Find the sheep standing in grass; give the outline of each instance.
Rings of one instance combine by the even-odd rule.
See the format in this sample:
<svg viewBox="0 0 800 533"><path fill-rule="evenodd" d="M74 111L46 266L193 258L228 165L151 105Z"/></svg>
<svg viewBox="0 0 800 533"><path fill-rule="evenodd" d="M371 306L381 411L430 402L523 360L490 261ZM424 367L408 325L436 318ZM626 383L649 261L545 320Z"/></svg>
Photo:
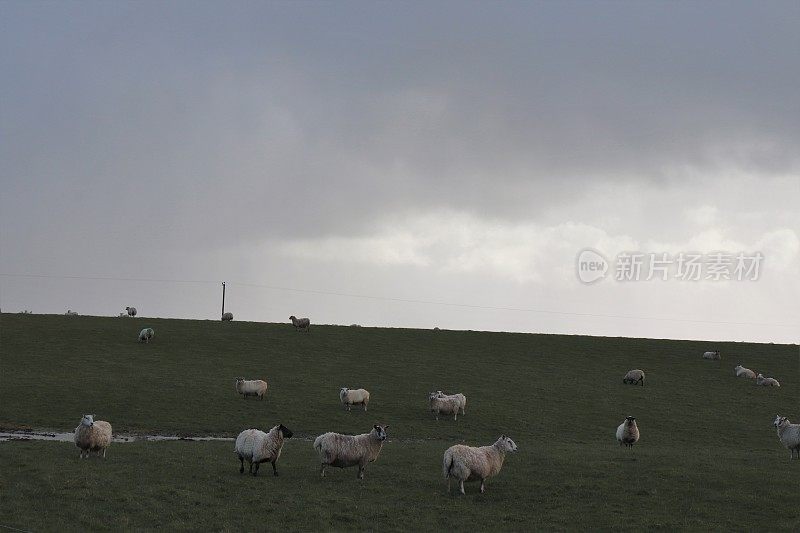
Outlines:
<svg viewBox="0 0 800 533"><path fill-rule="evenodd" d="M756 385L763 386L769 386L780 387L780 383L775 379L770 377L766 378L760 373L756 377Z"/></svg>
<svg viewBox="0 0 800 533"><path fill-rule="evenodd" d="M280 455L285 438L291 438L293 433L281 423L271 429L268 433L255 429L248 429L241 432L237 437L234 450L240 461L240 473L244 472L244 461L249 462L249 472L256 477L261 463L271 462L274 476L279 476L276 465Z"/></svg>
<svg viewBox="0 0 800 533"><path fill-rule="evenodd" d="M443 398L453 398L457 402L459 409L459 414L464 415L467 400L465 395L461 393L458 393L450 395L443 392L439 390L440 391L436 391L437 396Z"/></svg>
<svg viewBox="0 0 800 533"><path fill-rule="evenodd" d="M235 389L237 393L242 395L245 400L249 396L257 396L262 401L267 391L268 385L266 381L260 380L246 380L242 377L237 377L235 381Z"/></svg>
<svg viewBox="0 0 800 533"><path fill-rule="evenodd" d="M319 456L321 465L320 476L325 477L325 469L329 466L341 468L359 466L358 479L363 479L366 465L376 460L380 454L383 444L387 437L386 431L389 426L374 425L369 433L352 436L329 432L319 436L314 440L313 447Z"/></svg>
<svg viewBox="0 0 800 533"><path fill-rule="evenodd" d="M65 315L70 316L76 316L79 314L75 311L69 310L65 313Z"/></svg>
<svg viewBox="0 0 800 533"><path fill-rule="evenodd" d="M448 494L450 490L450 478L458 479L461 495L465 494L464 481L481 481L480 492L485 493L485 480L499 474L507 452L517 452L517 446L510 437L502 435L492 446L472 447L464 445L455 445L446 450L443 457L443 474L448 483Z"/></svg>
<svg viewBox="0 0 800 533"><path fill-rule="evenodd" d="M705 351L703 355L703 359L714 360L720 360L721 356L719 351Z"/></svg>
<svg viewBox="0 0 800 533"><path fill-rule="evenodd" d="M643 370L638 369L634 369L627 372L623 378L623 384L632 384L634 385L639 384L644 387L645 374Z"/></svg>
<svg viewBox="0 0 800 533"><path fill-rule="evenodd" d="M135 317L137 313L137 311L135 307L127 307L125 308L129 317Z"/></svg>
<svg viewBox="0 0 800 533"><path fill-rule="evenodd" d="M740 365L738 365L734 368L736 377L741 377L749 379L756 379L757 375L754 371L744 367Z"/></svg>
<svg viewBox="0 0 800 533"><path fill-rule="evenodd" d="M293 315L289 317L296 330L304 330L308 332L310 329L310 318L302 318L298 319Z"/></svg>
<svg viewBox="0 0 800 533"><path fill-rule="evenodd" d="M627 447L632 448L635 443L639 440L640 435L639 430L634 417L632 416L627 416L624 422L617 427L616 434L616 438L621 446L624 445Z"/></svg>
<svg viewBox="0 0 800 533"><path fill-rule="evenodd" d="M102 457L106 458L106 451L112 440L112 429L111 424L105 421L94 421L94 415L87 414L82 417L81 422L74 432L74 439L76 446L81 450L80 455L81 458L89 458L89 451L95 451L99 456L102 449Z"/></svg>
<svg viewBox="0 0 800 533"><path fill-rule="evenodd" d="M364 389L349 389L346 387L342 387L339 394L340 400L344 407L350 412L352 405L363 405L364 411L366 411L370 398L370 393Z"/></svg>
<svg viewBox="0 0 800 533"><path fill-rule="evenodd" d="M440 414L447 415L453 414L455 421L459 413L462 409L462 401L456 396L447 396L439 391L429 393L429 405L430 411L434 413L436 421L438 420ZM464 397L463 407L465 407L466 400Z"/></svg>
<svg viewBox="0 0 800 533"><path fill-rule="evenodd" d="M145 328L140 331L138 338L138 341L141 342L149 343L154 336L154 330L151 328Z"/></svg>
<svg viewBox="0 0 800 533"><path fill-rule="evenodd" d="M226 312L222 314L221 320L224 321L232 321L233 319L233 314L230 312Z"/></svg>
<svg viewBox="0 0 800 533"><path fill-rule="evenodd" d="M776 428L778 436L781 442L786 448L790 450L790 459L791 461L794 457L796 451L799 460L800 458L800 424L791 424L787 417L778 416L777 414L773 424Z"/></svg>

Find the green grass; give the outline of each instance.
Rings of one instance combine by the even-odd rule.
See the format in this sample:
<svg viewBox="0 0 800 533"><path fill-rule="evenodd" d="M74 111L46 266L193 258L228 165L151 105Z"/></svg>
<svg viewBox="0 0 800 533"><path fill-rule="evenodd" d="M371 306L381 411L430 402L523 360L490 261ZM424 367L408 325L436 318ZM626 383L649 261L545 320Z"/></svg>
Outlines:
<svg viewBox="0 0 800 533"><path fill-rule="evenodd" d="M540 335L315 326L308 335L282 324L24 315L0 315L0 428L34 427L71 431L86 411L112 423L116 432L235 436L241 429L285 423L299 437L286 444L279 465L282 477L240 475L230 442L142 442L112 445L106 460L80 461L72 444L47 442L0 442L0 524L25 529L107 529L472 530L655 528L739 530L800 528L797 494L800 461L791 462L770 424L776 413L799 419L800 356L797 346ZM520 446L482 496L471 483L466 497L447 495L440 471L441 453L453 443L489 444L504 432ZM390 439L377 462L368 466L364 482L356 481L356 469L334 470L321 480L309 438L325 431L364 432L376 421L390 424ZM467 415L458 421L432 419L425 406L428 390L462 391L468 396ZM340 386L366 387L372 395L369 413L342 411L337 398ZM271 387L264 402L237 398L232 380L237 376L266 379ZM643 438L632 452L616 446L614 430L628 413L637 417ZM762 388L732 375L737 362L780 379L781 389ZM622 386L622 374L634 366L647 371L646 387ZM157 331L152 345L137 344L137 332L148 325ZM699 354L711 348L722 350L723 361L703 361Z"/></svg>

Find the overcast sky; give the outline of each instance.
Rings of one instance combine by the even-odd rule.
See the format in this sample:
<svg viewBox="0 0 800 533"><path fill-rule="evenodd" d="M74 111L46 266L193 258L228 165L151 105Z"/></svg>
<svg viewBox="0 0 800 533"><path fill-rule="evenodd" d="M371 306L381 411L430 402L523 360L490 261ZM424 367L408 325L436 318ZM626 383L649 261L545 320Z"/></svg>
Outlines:
<svg viewBox="0 0 800 533"><path fill-rule="evenodd" d="M800 338L800 4L793 2L169 2L4 2L0 2L0 293L1 310L112 315L133 304L143 316L219 318L221 280L229 281L227 307L240 320L283 321L291 314L326 323L679 338L798 342ZM710 254L717 251L764 254L757 281L677 280L615 281L612 263L621 252ZM576 276L576 255L587 247L601 252L612 264L607 278L586 286ZM151 282L77 278L181 280L205 283Z"/></svg>

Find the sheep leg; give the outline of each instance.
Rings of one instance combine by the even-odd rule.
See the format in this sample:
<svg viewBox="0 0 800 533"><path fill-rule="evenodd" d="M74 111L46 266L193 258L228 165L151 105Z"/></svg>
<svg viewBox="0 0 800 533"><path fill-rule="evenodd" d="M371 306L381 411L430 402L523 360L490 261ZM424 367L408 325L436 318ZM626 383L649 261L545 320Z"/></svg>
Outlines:
<svg viewBox="0 0 800 533"><path fill-rule="evenodd" d="M365 403L363 404L364 408L365 413L367 410L367 404Z"/></svg>
<svg viewBox="0 0 800 533"><path fill-rule="evenodd" d="M105 458L106 456L106 450L108 449L104 448L103 451L102 457Z"/></svg>
<svg viewBox="0 0 800 533"><path fill-rule="evenodd" d="M359 479L363 479L364 477L365 465L359 465L358 478Z"/></svg>
<svg viewBox="0 0 800 533"><path fill-rule="evenodd" d="M253 466L252 462L249 462L249 468L248 473L252 474L253 470Z"/></svg>
<svg viewBox="0 0 800 533"><path fill-rule="evenodd" d="M240 467L239 471L241 475L244 471L244 465L243 467L244 460L242 456L239 456L240 462Z"/></svg>
<svg viewBox="0 0 800 533"><path fill-rule="evenodd" d="M457 421L458 410L456 410L454 414L454 421Z"/></svg>
<svg viewBox="0 0 800 533"><path fill-rule="evenodd" d="M253 473L253 476L257 476L258 475L258 471L260 466L260 463L256 462L255 465L255 469Z"/></svg>
<svg viewBox="0 0 800 533"><path fill-rule="evenodd" d="M279 476L279 474L276 467L276 462L274 461L272 462L271 462L273 470L274 477L275 476Z"/></svg>
<svg viewBox="0 0 800 533"><path fill-rule="evenodd" d="M325 477L325 470L326 466L323 462L321 465L320 474L321 472L321 477Z"/></svg>
<svg viewBox="0 0 800 533"><path fill-rule="evenodd" d="M481 493L485 493L485 479L481 479L480 491Z"/></svg>
<svg viewBox="0 0 800 533"><path fill-rule="evenodd" d="M464 480L460 480L460 493L463 495L465 495L464 482Z"/></svg>

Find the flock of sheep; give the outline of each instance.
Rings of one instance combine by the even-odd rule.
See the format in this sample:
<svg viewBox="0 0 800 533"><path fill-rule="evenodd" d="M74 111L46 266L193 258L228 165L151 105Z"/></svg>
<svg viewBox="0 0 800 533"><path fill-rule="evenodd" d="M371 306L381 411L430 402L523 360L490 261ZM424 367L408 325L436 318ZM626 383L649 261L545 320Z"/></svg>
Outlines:
<svg viewBox="0 0 800 533"><path fill-rule="evenodd" d="M464 481L480 481L480 493L485 492L485 481L500 472L507 453L517 451L517 446L511 438L503 434L492 445L477 447L455 445L447 449L443 454L442 471L450 492L450 478L458 481L461 494L465 494ZM375 424L367 434L351 435L329 432L317 437L312 444L320 460L320 475L324 477L327 466L343 468L358 466L358 478L363 479L366 466L377 459L387 438L388 425ZM277 464L285 439L292 437L293 432L282 423L265 432L257 429L246 429L237 436L234 451L240 462L239 472L243 474L245 460L252 475L257 475L261 463L271 463L274 476L278 475ZM80 457L88 457L91 450L104 457L112 439L111 425L105 421L94 421L94 415L84 415L75 431L75 444L81 450ZM459 415L465 415L466 397L463 393L449 394L435 390L428 395L429 409L438 421L440 415L452 415L455 421ZM800 457L800 424L793 424L785 417L777 415L773 423L782 444L790 450L790 458ZM616 438L620 446L631 448L639 441L640 433L635 417L628 415L616 430ZM236 393L245 398L253 396L263 400L268 390L268 383L262 379L248 380L238 376L234 383ZM353 406L361 406L367 411L371 393L363 388L353 389L342 387L339 392L339 399L344 409L350 411ZM734 368L736 377L755 379L758 385L780 387L778 381L738 365ZM642 369L632 369L623 376L623 383L644 386L645 374ZM310 319L291 316L290 320L297 330L309 332ZM147 343L155 336L152 328L143 328L139 334L139 341ZM720 351L704 352L703 359L721 360ZM127 315L135 318L136 308L126 307ZM232 320L232 314L224 313L222 320Z"/></svg>
<svg viewBox="0 0 800 533"><path fill-rule="evenodd" d="M776 415L773 424L777 431L778 436L781 442L790 452L790 459L794 458L795 452L800 459L800 424L791 424L787 417ZM617 427L616 438L620 445L631 448L639 439L639 430L634 416L629 416ZM780 387L778 380L770 377L765 377L761 374L738 364L734 369L735 376L755 380L756 385ZM645 374L642 369L634 369L627 372L623 378L623 383L644 386ZM721 360L721 355L719 351L705 351L702 357L707 360Z"/></svg>

